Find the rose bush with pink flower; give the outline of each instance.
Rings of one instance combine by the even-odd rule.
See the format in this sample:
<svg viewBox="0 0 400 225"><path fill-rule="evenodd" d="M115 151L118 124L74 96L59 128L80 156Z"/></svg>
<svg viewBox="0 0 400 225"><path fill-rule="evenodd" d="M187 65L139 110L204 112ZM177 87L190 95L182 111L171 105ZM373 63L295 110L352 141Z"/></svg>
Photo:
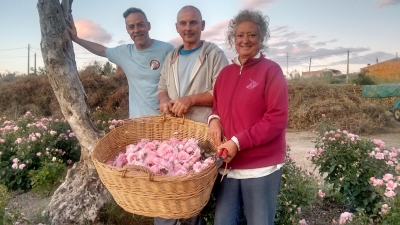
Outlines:
<svg viewBox="0 0 400 225"><path fill-rule="evenodd" d="M400 211L400 200L393 200L398 198L399 181L397 179L399 172L400 160L399 155L400 149L393 148L387 148L383 141L376 139L370 140L344 130L337 129L332 127L332 123L326 123L319 126L319 134L316 140L315 149L308 150L306 157L310 159L326 183L332 184L333 190L340 193L339 198L342 202L349 205L349 209L356 214L352 218L359 222L366 218L375 218L376 221L380 221L385 217L392 215L387 207L382 211L381 206L385 204ZM350 220L342 216L339 220L340 225ZM400 216L395 220L385 220L399 222L394 224L400 224ZM327 120L323 118L323 122Z"/></svg>

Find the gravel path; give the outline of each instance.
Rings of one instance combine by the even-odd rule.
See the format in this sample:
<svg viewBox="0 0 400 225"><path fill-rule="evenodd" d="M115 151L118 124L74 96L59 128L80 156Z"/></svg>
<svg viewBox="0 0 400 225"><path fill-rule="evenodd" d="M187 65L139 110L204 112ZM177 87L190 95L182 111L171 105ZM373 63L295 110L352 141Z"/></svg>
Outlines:
<svg viewBox="0 0 400 225"><path fill-rule="evenodd" d="M20 212L27 216L28 220L33 220L34 218L38 218L46 208L50 201L51 197L44 198L40 196L40 194L32 192L15 191L11 193L12 197L9 202L8 207L10 207L16 204L18 204L21 208Z"/></svg>

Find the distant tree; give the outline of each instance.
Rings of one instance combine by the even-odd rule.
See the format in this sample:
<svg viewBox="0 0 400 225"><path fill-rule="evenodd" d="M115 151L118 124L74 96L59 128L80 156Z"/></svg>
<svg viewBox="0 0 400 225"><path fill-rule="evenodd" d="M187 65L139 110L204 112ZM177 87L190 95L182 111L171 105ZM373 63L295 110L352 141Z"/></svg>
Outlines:
<svg viewBox="0 0 400 225"><path fill-rule="evenodd" d="M353 84L360 85L375 85L376 83L376 82L372 80L372 78L367 75L366 76L366 71L361 71L363 72L358 73L356 77L352 81Z"/></svg>
<svg viewBox="0 0 400 225"><path fill-rule="evenodd" d="M0 76L2 79L0 80L7 82L14 80L14 79L17 75L16 72L10 73L12 72L6 71L6 73L1 74L0 72Z"/></svg>
<svg viewBox="0 0 400 225"><path fill-rule="evenodd" d="M289 78L292 79L299 79L300 77L300 72L297 70L293 70L295 71L291 71L289 74Z"/></svg>
<svg viewBox="0 0 400 225"><path fill-rule="evenodd" d="M116 69L114 68L110 62L106 62L103 66L102 74L107 75L107 76L113 73L115 73Z"/></svg>
<svg viewBox="0 0 400 225"><path fill-rule="evenodd" d="M60 106L62 113L70 125L81 145L81 159L68 172L65 180L55 192L47 208L47 213L51 220L51 224L83 224L91 221L93 222L97 220L100 208L104 205L110 195L107 190L101 182L94 166L90 158L90 154L93 150L96 144L98 139L102 137L101 133L90 119L90 114L86 94L79 77L76 65L72 42L69 34L66 28L67 25L65 19L70 11L72 0L62 0L61 5L59 0L38 0L37 6L40 20L41 34L42 35L41 46L42 53L46 74L52 87Z"/></svg>

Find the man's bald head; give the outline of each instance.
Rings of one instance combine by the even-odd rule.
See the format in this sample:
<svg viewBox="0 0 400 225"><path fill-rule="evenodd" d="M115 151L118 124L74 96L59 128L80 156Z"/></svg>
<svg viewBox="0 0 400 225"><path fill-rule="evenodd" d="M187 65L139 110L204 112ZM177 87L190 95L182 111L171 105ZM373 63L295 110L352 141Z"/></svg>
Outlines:
<svg viewBox="0 0 400 225"><path fill-rule="evenodd" d="M178 13L177 18L178 21L179 19L179 14L184 11L188 11L193 10L197 12L200 18L200 21L202 21L202 16L200 10L196 7L191 5L187 5L187 6L182 7Z"/></svg>

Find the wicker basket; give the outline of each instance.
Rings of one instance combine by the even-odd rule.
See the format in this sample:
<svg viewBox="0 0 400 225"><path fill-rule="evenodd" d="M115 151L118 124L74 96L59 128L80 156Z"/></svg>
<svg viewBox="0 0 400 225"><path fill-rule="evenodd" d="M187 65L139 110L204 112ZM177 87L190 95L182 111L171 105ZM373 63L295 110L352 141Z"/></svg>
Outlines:
<svg viewBox="0 0 400 225"><path fill-rule="evenodd" d="M120 152L125 151L125 147L130 144L139 142L143 138L147 138L151 140L165 140L175 137L179 139L188 138L196 138L201 149L207 151L213 152L217 149L209 135L207 125L182 118L169 117L160 115L161 116L149 116L125 120L123 125L111 131L100 140L92 153L92 159L102 182L107 188L118 204L127 211L136 214L151 217L160 217L168 219L189 218L198 214L207 203L217 175L217 171L215 163L201 172L177 176L169 176L155 175L144 167L131 165L120 168L113 167L105 164L108 160L113 160Z"/></svg>

